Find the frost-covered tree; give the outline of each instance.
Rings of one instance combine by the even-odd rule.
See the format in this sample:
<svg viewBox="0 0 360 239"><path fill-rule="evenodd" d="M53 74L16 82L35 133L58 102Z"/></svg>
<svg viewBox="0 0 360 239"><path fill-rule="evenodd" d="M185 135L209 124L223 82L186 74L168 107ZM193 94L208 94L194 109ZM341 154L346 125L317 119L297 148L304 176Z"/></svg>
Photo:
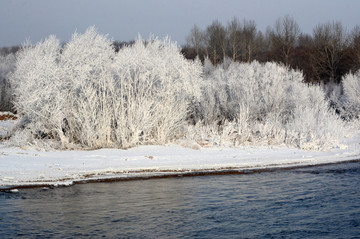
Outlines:
<svg viewBox="0 0 360 239"><path fill-rule="evenodd" d="M112 47L112 42L105 36L100 34L92 27L83 34L74 34L70 42L61 48L58 40L53 36L31 47L24 48L18 56L17 67L11 79L15 89L15 106L23 119L18 129L18 134L24 143L55 143L51 146L64 148L83 147L89 148L112 147L126 148L141 144L157 143L162 144L173 140L180 136L184 127L189 107L189 102L198 96L200 81L201 67L198 63L185 60L180 51L179 47L168 39L160 40L152 37L146 44L139 38L133 45L122 48L116 53Z"/></svg>
<svg viewBox="0 0 360 239"><path fill-rule="evenodd" d="M303 77L301 73L275 63L262 64L255 62L250 64L232 62L231 64L225 63L216 67L213 71L209 71L205 76L205 83L202 91L203 95L200 103L197 117L200 122L189 131L189 138L195 137L198 141L213 144L219 144L230 143L234 145L245 144L285 144L307 149L322 149L330 147L346 132L342 121L330 110L323 91L318 86L309 86L303 83Z"/></svg>
<svg viewBox="0 0 360 239"><path fill-rule="evenodd" d="M118 52L114 51L112 41L91 27L83 34L74 34L70 42L62 47L57 39L53 36L33 46L24 47L17 55L16 69L10 78L15 94L14 104L22 119L13 138L19 145L30 144L58 148L86 148L91 149L105 147L126 148L142 144L161 144L179 139L188 139L209 145L284 144L305 149L326 149L335 145L337 140L347 133L346 127L336 114L330 109L324 93L319 86L309 86L303 83L303 77L301 73L275 63L237 63L228 58L223 58L223 63L213 66L207 57L204 62L205 66L201 67L199 61L186 61L180 51L179 47L168 39L160 40L152 37L145 43L140 37L134 44L121 48ZM350 90L358 89L352 83L357 82L349 74L349 80L344 80L344 88L347 104L357 105L357 93Z"/></svg>
<svg viewBox="0 0 360 239"><path fill-rule="evenodd" d="M341 117L349 123L355 120L355 121L360 119L360 71L354 73L350 73L344 76L342 80L341 84L329 84L323 85L323 87L327 93L327 97L330 99L331 105Z"/></svg>
<svg viewBox="0 0 360 239"><path fill-rule="evenodd" d="M115 115L119 120L118 125L124 125L116 130L116 137L124 137L124 129L131 129L125 136L125 138L131 142L135 132L136 141L142 140L154 143L164 143L177 137L182 132L178 131L186 124L185 118L188 112L189 102L200 95L201 73L201 67L199 63L185 60L179 52L179 47L168 39L161 41L153 39L146 46L140 38L132 48L126 48L119 52L114 62L116 75L119 79L116 94L122 96L114 109Z"/></svg>
<svg viewBox="0 0 360 239"><path fill-rule="evenodd" d="M11 111L13 110L12 99L12 89L8 79L9 79L9 75L13 72L15 68L15 64L16 60L14 54L9 54L5 56L0 55L0 111Z"/></svg>
<svg viewBox="0 0 360 239"><path fill-rule="evenodd" d="M359 71L354 74L347 74L343 79L342 83L344 92L343 99L343 107L347 113L347 115L351 118L353 118L360 119L360 71Z"/></svg>

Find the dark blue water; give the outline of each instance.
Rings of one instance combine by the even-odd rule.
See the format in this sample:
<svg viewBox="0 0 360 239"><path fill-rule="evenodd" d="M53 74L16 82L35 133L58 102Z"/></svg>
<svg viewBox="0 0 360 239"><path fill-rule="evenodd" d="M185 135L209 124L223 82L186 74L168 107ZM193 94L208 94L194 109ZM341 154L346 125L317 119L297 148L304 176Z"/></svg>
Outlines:
<svg viewBox="0 0 360 239"><path fill-rule="evenodd" d="M0 238L102 238L219 238L360 238L360 162L334 165L240 175L203 176L106 183L88 184L47 190L35 189L24 189L17 193L0 193Z"/></svg>

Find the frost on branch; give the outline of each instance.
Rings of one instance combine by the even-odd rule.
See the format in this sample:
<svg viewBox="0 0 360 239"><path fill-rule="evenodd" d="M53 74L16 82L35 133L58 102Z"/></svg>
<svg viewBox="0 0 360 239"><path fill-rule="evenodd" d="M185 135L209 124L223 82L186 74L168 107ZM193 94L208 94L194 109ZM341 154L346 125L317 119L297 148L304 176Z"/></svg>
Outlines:
<svg viewBox="0 0 360 239"><path fill-rule="evenodd" d="M90 28L83 34L74 34L71 41L62 49L57 39L53 36L33 47L26 47L18 56L17 69L11 78L15 89L15 104L19 114L23 115L21 124L18 128L18 134L28 137L22 142L36 144L46 144L53 143L52 147L66 148L83 147L87 148L116 147L125 148L141 144L148 144L152 143L161 144L171 141L179 137L185 124L190 101L198 97L201 69L200 65L184 59L177 45L168 39L163 40L151 39L145 44L142 39L138 39L134 45L126 47L116 53L111 46L111 42L107 37L96 32L95 28Z"/></svg>
<svg viewBox="0 0 360 239"><path fill-rule="evenodd" d="M205 75L205 83L202 89L203 95L196 114L199 123L188 131L188 138L195 138L200 144L221 145L268 144L272 145L284 144L305 149L326 149L334 146L337 142L346 132L343 122L330 110L323 91L318 86L309 86L302 83L303 77L301 73L273 63L261 64L257 62L249 63L233 63L219 66L212 70L208 66Z"/></svg>
<svg viewBox="0 0 360 239"><path fill-rule="evenodd" d="M336 111L348 124L352 124L356 128L360 127L359 121L360 123L360 70L354 74L350 73L343 77L341 84L334 85L328 84L323 86L331 103L331 105Z"/></svg>
<svg viewBox="0 0 360 239"><path fill-rule="evenodd" d="M14 54L10 54L6 56L4 56L0 55L0 111L11 111L13 110L13 106L11 102L12 100L12 88L9 81L9 75L14 71L15 65L16 60Z"/></svg>
<svg viewBox="0 0 360 239"><path fill-rule="evenodd" d="M344 77L342 83L344 91L343 102L343 106L345 109L350 118L360 119L360 71L359 71L354 74L349 74Z"/></svg>
<svg viewBox="0 0 360 239"><path fill-rule="evenodd" d="M25 47L17 56L16 70L10 79L16 96L14 104L22 119L12 140L20 145L29 144L47 147L60 148L86 148L91 149L105 147L126 148L143 144L162 144L179 139L193 141L203 145L229 145L234 146L250 144L261 145L286 145L304 149L326 149L336 146L338 140L349 131L342 120L330 109L324 93L320 87L304 85L302 74L275 63L237 63L227 59L224 64L214 67L207 59L203 68L198 61L193 62L185 60L176 44L167 39L161 40L152 37L146 43L140 38L131 46L124 47L116 53L107 37L96 32L95 28L90 28L83 34L74 34L70 42L61 48L58 40L53 36L33 46ZM346 108L358 106L358 94L354 90L359 88L355 76L349 75L344 83Z"/></svg>

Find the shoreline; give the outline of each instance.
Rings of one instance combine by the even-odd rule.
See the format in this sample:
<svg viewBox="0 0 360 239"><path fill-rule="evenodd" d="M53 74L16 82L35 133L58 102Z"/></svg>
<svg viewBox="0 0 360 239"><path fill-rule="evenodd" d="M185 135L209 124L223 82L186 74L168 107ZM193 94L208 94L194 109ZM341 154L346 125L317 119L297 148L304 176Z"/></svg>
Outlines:
<svg viewBox="0 0 360 239"><path fill-rule="evenodd" d="M218 146L210 147L202 147L194 142L179 142L179 144L153 145L145 145L127 149L104 148L96 150L81 150L63 151L59 150L47 151L30 148L22 148L10 146L5 140L0 141L0 192L21 188L42 187L53 187L68 186L83 183L135 180L141 180L157 178L197 176L231 174L241 174L274 171L276 170L297 168L356 161L360 161L360 134L356 133L352 137L344 138L334 147L327 151L312 151L295 148L290 148L285 145L271 146L256 146L252 145L235 147ZM7 135L15 124L16 120L0 121L0 135Z"/></svg>
<svg viewBox="0 0 360 239"><path fill-rule="evenodd" d="M209 176L232 175L243 175L291 170L304 168L308 168L348 163L355 163L360 162L360 155L356 155L356 159L343 160L323 163L306 164L302 164L302 162L297 162L285 164L278 164L255 167L230 167L214 169L192 170L166 170L162 171L154 170L147 170L123 172L115 172L110 174L82 175L85 178L69 180L66 179L54 181L34 182L25 182L24 184L14 185L0 186L0 192L11 193L17 193L19 189L35 189L37 188L46 190L61 187L68 187L81 184L98 183L105 183L122 182L138 180L146 180L170 178L188 177Z"/></svg>

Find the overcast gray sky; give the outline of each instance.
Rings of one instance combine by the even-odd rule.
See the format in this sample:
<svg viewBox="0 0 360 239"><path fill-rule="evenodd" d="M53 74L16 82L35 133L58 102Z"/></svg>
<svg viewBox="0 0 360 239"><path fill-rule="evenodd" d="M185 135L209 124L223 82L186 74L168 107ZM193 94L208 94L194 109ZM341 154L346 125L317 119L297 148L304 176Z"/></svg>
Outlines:
<svg viewBox="0 0 360 239"><path fill-rule="evenodd" d="M350 31L355 25L360 24L360 0L0 0L0 47L17 45L29 38L34 44L52 34L56 35L61 41L69 41L74 31L83 32L90 26L95 25L99 32L109 35L111 39L126 41L136 38L139 32L146 39L150 33L160 37L169 36L180 44L184 44L186 38L194 24L204 29L216 19L225 25L234 17L240 19L255 20L259 30L265 31L267 26L272 26L278 18L288 14L297 21L303 32L312 33L313 27L320 23L326 23L330 21L341 21L346 28Z"/></svg>

